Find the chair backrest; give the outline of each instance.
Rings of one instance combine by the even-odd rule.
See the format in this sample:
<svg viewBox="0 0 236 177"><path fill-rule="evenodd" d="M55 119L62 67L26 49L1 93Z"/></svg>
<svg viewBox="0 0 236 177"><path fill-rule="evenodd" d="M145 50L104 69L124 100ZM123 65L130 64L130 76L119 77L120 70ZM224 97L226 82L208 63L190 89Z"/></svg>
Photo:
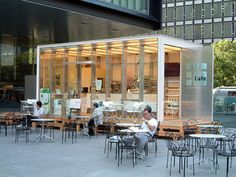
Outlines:
<svg viewBox="0 0 236 177"><path fill-rule="evenodd" d="M197 129L197 126L196 126L198 122L197 121L196 119L190 119L186 121L183 121L183 123L184 131L185 135L193 134L196 133Z"/></svg>

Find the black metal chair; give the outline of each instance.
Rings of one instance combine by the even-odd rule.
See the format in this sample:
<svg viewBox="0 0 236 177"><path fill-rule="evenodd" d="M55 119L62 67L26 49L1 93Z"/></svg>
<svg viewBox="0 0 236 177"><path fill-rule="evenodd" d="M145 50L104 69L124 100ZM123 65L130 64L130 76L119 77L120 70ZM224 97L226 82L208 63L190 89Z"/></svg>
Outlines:
<svg viewBox="0 0 236 177"><path fill-rule="evenodd" d="M68 121L70 122L65 122L63 126L62 135L62 145L64 141L65 143L68 135L68 137L69 139L71 134L72 144L75 142L73 141L77 142L77 135L76 128L77 124L76 122L72 122Z"/></svg>
<svg viewBox="0 0 236 177"><path fill-rule="evenodd" d="M29 116L25 116L22 121L21 124L17 125L16 124L15 131L15 142L19 142L18 141L20 134L24 134L25 132L26 138L26 142L29 142L29 136L31 132L32 124L31 118L33 118Z"/></svg>
<svg viewBox="0 0 236 177"><path fill-rule="evenodd" d="M181 141L166 140L168 141L168 148L171 152L170 163L170 168L169 175L171 175L172 165L172 158L178 157L179 159L179 172L181 172L181 167L183 167L183 177L185 177L186 165L187 161L188 163L188 158L192 157L192 165L193 175L195 175L194 158L196 150L196 148L189 144L185 142ZM175 165L175 162L174 163Z"/></svg>
<svg viewBox="0 0 236 177"><path fill-rule="evenodd" d="M236 137L234 133L230 138L231 139L230 141L226 138L225 140L224 138L219 140L220 141L222 145L220 146L219 147L217 153L216 162L218 165L218 156L221 156L226 157L226 177L230 176L229 175L229 165L230 167L229 162L229 161L231 157L231 161L232 163L232 158L235 157L236 157L236 148L235 139ZM217 172L217 169L216 170Z"/></svg>
<svg viewBox="0 0 236 177"><path fill-rule="evenodd" d="M104 152L105 154L107 149L108 149L109 152L109 149L106 147L108 147L109 143L109 139L116 134L116 123L119 123L120 122L119 119L115 118L111 118L107 120L108 121L103 124L108 128L108 133L106 134L104 146ZM107 154L108 153L109 153L108 151Z"/></svg>
<svg viewBox="0 0 236 177"><path fill-rule="evenodd" d="M123 155L124 151L126 151L127 155L130 154L132 155L132 158L133 168L137 162L136 158L137 146L135 143L135 137L133 136L124 136L123 136L120 141L119 139L118 148L118 167L121 163L122 165Z"/></svg>

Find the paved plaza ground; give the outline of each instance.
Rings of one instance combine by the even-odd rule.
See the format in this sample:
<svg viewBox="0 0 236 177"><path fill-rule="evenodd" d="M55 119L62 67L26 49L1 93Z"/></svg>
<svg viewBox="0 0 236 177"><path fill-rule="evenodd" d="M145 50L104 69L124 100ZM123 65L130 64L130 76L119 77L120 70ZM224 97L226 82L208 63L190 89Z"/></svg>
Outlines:
<svg viewBox="0 0 236 177"><path fill-rule="evenodd" d="M100 134L96 137L90 138L78 136L77 143L72 144L70 139L63 145L61 141L61 133L59 130L55 130L55 141L51 142L47 140L36 143L34 141L37 135L33 132L30 136L30 142L26 143L24 137L20 138L18 143L14 143L14 137L11 133L6 137L4 136L3 131L0 134L0 150L1 154L0 167L0 177L107 177L169 177L169 169L166 168L166 155L167 153L166 142L163 138L158 140L158 152L156 158L154 154L152 145L149 146L149 156L145 159L138 159L137 164L133 169L131 159L125 157L122 165L118 167L115 158L113 149L109 157L107 158L104 152L104 143L105 135ZM217 177L215 176L225 177L226 159L221 157L220 158L220 168L217 175L212 173L208 163L201 164L200 166L196 164L196 177ZM172 169L172 176L177 177L183 176L178 171L178 164ZM236 170L234 162L233 164L233 168L230 169L230 176L235 176ZM192 176L192 169L186 169L186 176ZM196 155L196 160L198 159L198 155Z"/></svg>

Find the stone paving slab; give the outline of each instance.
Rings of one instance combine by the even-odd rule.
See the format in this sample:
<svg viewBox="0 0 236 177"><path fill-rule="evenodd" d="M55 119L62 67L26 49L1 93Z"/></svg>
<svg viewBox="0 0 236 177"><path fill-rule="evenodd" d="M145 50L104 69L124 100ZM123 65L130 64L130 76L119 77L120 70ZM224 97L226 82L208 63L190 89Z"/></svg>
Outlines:
<svg viewBox="0 0 236 177"><path fill-rule="evenodd" d="M46 140L42 142L36 143L34 141L37 135L33 132L30 136L30 142L26 143L24 137L20 138L18 143L14 143L14 136L12 136L10 131L9 135L5 137L3 131L0 134L0 150L1 154L0 161L0 177L169 177L169 169L166 168L166 157L167 149L165 140L161 139L158 140L158 150L157 157L155 158L153 145L149 145L149 156L145 159L138 159L137 165L133 168L131 159L125 157L123 160L123 164L118 167L114 154L114 148L108 158L104 152L104 142L105 136L101 134L97 137L88 138L79 136L77 139L77 143L72 144L70 139L64 144L61 143L61 133L59 130L55 130L55 141L53 142ZM221 157L219 158L220 168L217 175L212 173L207 163L195 166L196 170L196 174L195 177L225 177L226 159ZM183 174L178 172L178 164L172 169L172 176L177 177L183 176ZM233 162L233 168L230 169L229 176L233 177L236 173L235 162ZM192 177L192 170L188 168L186 171L186 177ZM198 155L196 155L196 160L198 159Z"/></svg>

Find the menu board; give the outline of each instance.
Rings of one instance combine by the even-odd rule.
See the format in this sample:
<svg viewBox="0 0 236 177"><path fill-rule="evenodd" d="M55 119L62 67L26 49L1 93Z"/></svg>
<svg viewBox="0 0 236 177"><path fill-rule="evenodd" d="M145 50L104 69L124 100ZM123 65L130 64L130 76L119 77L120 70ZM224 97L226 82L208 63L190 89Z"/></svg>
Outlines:
<svg viewBox="0 0 236 177"><path fill-rule="evenodd" d="M70 99L69 102L69 108L74 109L80 109L81 105L81 99Z"/></svg>

